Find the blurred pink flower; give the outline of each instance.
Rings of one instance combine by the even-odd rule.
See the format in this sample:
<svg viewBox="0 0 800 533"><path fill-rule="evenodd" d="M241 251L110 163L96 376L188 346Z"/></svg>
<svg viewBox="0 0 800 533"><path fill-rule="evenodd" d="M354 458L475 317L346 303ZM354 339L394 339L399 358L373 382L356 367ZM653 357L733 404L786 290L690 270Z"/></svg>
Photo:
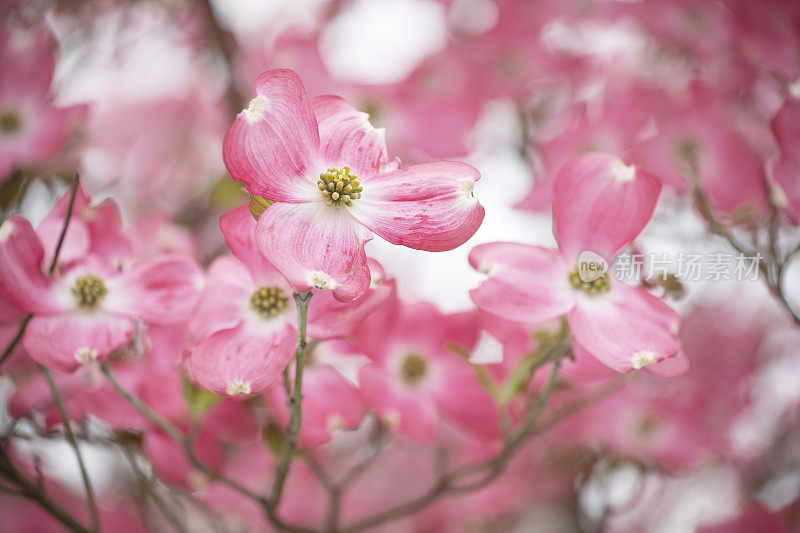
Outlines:
<svg viewBox="0 0 800 533"><path fill-rule="evenodd" d="M54 70L54 40L48 28L43 24L35 28L28 29L4 27L0 39L0 136L0 182L6 179L14 168L45 163L57 155L64 145L77 114L81 112L82 106L59 108L54 106L49 92Z"/></svg>
<svg viewBox="0 0 800 533"><path fill-rule="evenodd" d="M225 126L225 102L197 91L182 98L172 97L143 101L102 101L94 106L87 128L87 144L82 161L82 174L91 192L112 193L123 202L126 213L177 212L205 194L209 186L224 174L218 143Z"/></svg>
<svg viewBox="0 0 800 533"><path fill-rule="evenodd" d="M76 218L76 226L65 241L69 262L51 278L42 271L45 255L42 241L25 218L16 215L0 225L0 294L25 311L34 315L25 333L23 345L32 358L46 366L68 372L83 364L102 359L112 351L128 343L133 335L132 319L137 318L148 324L173 324L186 320L199 299L202 283L202 271L193 259L183 256L164 254L135 264L124 271L102 256L91 253L92 245L86 242L91 231Z"/></svg>
<svg viewBox="0 0 800 533"><path fill-rule="evenodd" d="M457 355L450 351L449 342L471 351L477 339L478 317L474 312L443 314L429 303L421 302L415 304L383 309L390 317L391 327L379 330L381 335L359 337L358 351L368 356L373 361L361 368L358 377L361 390L367 401L386 422L400 433L417 442L430 442L436 438L443 415L477 436L488 439L500 436L497 415L492 401L479 384L471 368ZM361 326L363 330L382 327L383 318L377 312Z"/></svg>
<svg viewBox="0 0 800 533"><path fill-rule="evenodd" d="M579 156L564 167L554 182L553 206L554 232L560 248L555 250L515 243L489 243L474 247L469 257L472 267L488 275L488 279L470 293L474 302L481 310L511 321L534 325L566 314L576 341L604 364L620 372L647 367L676 356L682 359L677 335L680 324L680 316L665 303L645 290L612 280L609 271L589 281L581 278L578 267L584 253L590 252L597 261L605 261L607 268L621 249L633 241L651 218L662 184L655 178L611 155L592 153ZM685 364L677 364L669 373L685 371ZM650 371L658 372L664 368L658 365Z"/></svg>
<svg viewBox="0 0 800 533"><path fill-rule="evenodd" d="M773 170L774 179L781 189L786 199L787 207L796 224L800 218L800 99L789 95L772 121L772 128L780 149L780 157Z"/></svg>

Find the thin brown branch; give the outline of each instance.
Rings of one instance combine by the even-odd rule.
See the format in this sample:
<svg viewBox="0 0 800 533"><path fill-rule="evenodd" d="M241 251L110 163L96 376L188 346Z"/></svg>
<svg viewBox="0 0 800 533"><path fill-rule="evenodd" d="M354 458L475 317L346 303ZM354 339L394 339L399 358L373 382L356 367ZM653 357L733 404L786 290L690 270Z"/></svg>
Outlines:
<svg viewBox="0 0 800 533"><path fill-rule="evenodd" d="M125 390L115 377L111 368L106 360L101 365L101 370L116 391L133 407L180 445L183 449L186 457L193 467L205 475L211 480L224 485L261 506L273 526L282 531L297 533L314 533L313 530L289 524L279 519L274 509L268 504L268 500L263 496L251 490L237 482L205 466L196 455L191 440L176 427L159 415L148 406Z"/></svg>
<svg viewBox="0 0 800 533"><path fill-rule="evenodd" d="M766 250L756 249L751 249L741 243L729 228L719 220L697 174L696 170L692 167L689 172L688 181L692 184L694 196L702 216L708 225L711 232L724 238L728 244L741 254L750 257L758 257L758 267L769 290L787 312L791 319L800 327L800 314L793 307L784 291L783 280L784 268L787 262L791 260L793 252L782 258L778 254L778 232L780 220L780 207L771 201L770 206L770 217L768 227L768 239Z"/></svg>
<svg viewBox="0 0 800 533"><path fill-rule="evenodd" d="M100 517L96 501L96 498L92 483L76 438L72 428L68 413L65 408L61 394L48 369L42 365L38 365L40 371L46 380L56 407L62 422L66 439L73 450L78 464L86 495L92 531L100 531Z"/></svg>
<svg viewBox="0 0 800 533"><path fill-rule="evenodd" d="M170 507L157 492L151 481L138 465L136 457L131 450L124 446L120 447L130 466L148 497L150 498L168 522L174 526L180 533L185 533L189 531L188 527L181 518Z"/></svg>
<svg viewBox="0 0 800 533"><path fill-rule="evenodd" d="M0 449L0 474L5 478L19 487L18 495L27 499L34 501L46 510L57 520L70 530L79 533L89 533L91 532L57 502L41 487L18 470L8 456L6 455L5 450Z"/></svg>
<svg viewBox="0 0 800 533"><path fill-rule="evenodd" d="M0 357L0 368L11 355L21 340L31 319L33 318L33 314L26 314L23 318L13 339L5 349Z"/></svg>
<svg viewBox="0 0 800 533"><path fill-rule="evenodd" d="M540 394L536 403L518 429L510 436L502 450L494 457L486 461L457 469L447 474L439 476L427 492L418 497L359 521L343 530L350 533L378 526L392 520L418 512L432 504L442 496L474 491L486 485L503 473L519 448L529 437L536 422L543 412L556 381L559 368L559 361L565 347L560 343L547 351L552 359L552 366L547 381ZM468 479L477 476L482 476L478 480L463 484L463 479Z"/></svg>

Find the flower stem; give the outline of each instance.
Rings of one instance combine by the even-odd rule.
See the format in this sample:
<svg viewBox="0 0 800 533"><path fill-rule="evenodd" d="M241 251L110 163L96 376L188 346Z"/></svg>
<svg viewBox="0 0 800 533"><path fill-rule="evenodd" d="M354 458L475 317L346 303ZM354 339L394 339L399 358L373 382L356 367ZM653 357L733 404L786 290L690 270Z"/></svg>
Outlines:
<svg viewBox="0 0 800 533"><path fill-rule="evenodd" d="M287 477L293 456L296 450L298 436L302 421L302 383L307 345L307 324L310 301L313 295L311 291L293 294L297 309L297 347L295 357L295 369L294 384L292 394L287 395L288 408L290 413L290 418L284 450L277 468L269 501L269 505L273 512L277 509L281 499L284 485Z"/></svg>

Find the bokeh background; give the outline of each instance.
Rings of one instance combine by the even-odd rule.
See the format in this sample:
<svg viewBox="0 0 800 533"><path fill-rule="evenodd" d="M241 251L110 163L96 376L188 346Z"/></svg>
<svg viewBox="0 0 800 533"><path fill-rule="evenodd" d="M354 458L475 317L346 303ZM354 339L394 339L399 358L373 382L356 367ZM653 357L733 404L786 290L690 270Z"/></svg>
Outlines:
<svg viewBox="0 0 800 533"><path fill-rule="evenodd" d="M0 114L17 110L26 125L59 112L59 128L18 141L10 121L0 135L0 203L4 215L20 212L36 224L46 216L76 170L95 202L111 197L118 202L126 224L164 249L190 250L206 265L226 249L217 223L220 215L248 199L224 168L220 143L235 114L248 104L256 75L270 68L291 68L301 76L310 94L340 94L385 129L389 150L407 165L442 159L466 160L482 172L475 191L487 213L482 227L468 244L450 252L424 253L374 240L366 248L395 281L404 302L430 301L447 313L473 309L468 292L484 278L466 262L472 245L505 240L553 247L549 185L563 163L587 150L609 151L648 170L666 182L656 214L636 246L651 253L733 253L724 240L710 234L692 199L678 156L688 149L700 154L700 177L727 224L746 237L763 238L771 194L780 198L783 242L796 242L800 195L800 161L794 162L798 138L776 131L776 116L800 99L800 3L786 0L419 0L7 1L0 3L3 49L0 71ZM682 338L692 369L676 380L638 381L564 425L537 454L535 443L497 490L471 503L456 500L396 526L398 531L775 531L796 529L800 510L800 328L789 320L761 280L685 279L669 301L685 317ZM65 445L35 438L23 448L44 463L46 471L81 493L77 469ZM395 486L410 485L403 463L427 464L431 451L411 448L398 455L370 482ZM112 489L123 475L117 456L100 446L90 449L90 463L100 491ZM785 290L792 306L800 302L800 260L786 265ZM0 498L0 530L18 531L9 519L30 509ZM483 333L478 347L490 360L503 350L503 340ZM16 385L5 375L0 390L10 398Z"/></svg>

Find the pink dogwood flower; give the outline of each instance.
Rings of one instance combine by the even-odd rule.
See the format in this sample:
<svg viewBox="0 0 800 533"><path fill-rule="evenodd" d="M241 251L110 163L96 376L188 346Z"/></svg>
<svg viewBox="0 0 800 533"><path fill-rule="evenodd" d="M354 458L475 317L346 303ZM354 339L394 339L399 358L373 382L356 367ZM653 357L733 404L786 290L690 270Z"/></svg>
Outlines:
<svg viewBox="0 0 800 533"><path fill-rule="evenodd" d="M184 256L164 254L134 264L124 271L98 255L88 253L82 258L76 253L83 238L75 237L72 248L74 261L58 270L51 279L43 271L45 254L42 242L27 219L14 215L0 226L0 294L26 312L34 315L28 326L23 339L23 347L33 359L50 368L71 372L83 364L103 359L112 351L130 342L133 336L133 318L148 324L174 324L186 320L199 300L202 284L202 272L194 259Z"/></svg>
<svg viewBox="0 0 800 533"><path fill-rule="evenodd" d="M193 319L191 329L192 344L189 362L193 376L201 385L216 394L233 396L241 394L245 395L261 391L275 380L294 354L296 335L294 302L288 285L255 247L253 233L255 222L245 205L229 212L220 219L220 226L228 244L236 257L222 256L216 259L208 269L205 291Z"/></svg>
<svg viewBox="0 0 800 533"><path fill-rule="evenodd" d="M279 375L294 354L296 338L296 309L289 285L259 250L255 240L256 223L247 206L240 206L221 217L220 225L228 245L235 257L223 256L216 259L209 268L204 295L193 320L190 365L194 376L204 387L217 394L224 395L254 394L268 387ZM355 301L343 303L324 293L312 304L308 320L309 335L319 340L348 336L360 322L389 296L392 287L373 279L373 286ZM383 277L383 269L373 260L373 274Z"/></svg>
<svg viewBox="0 0 800 533"><path fill-rule="evenodd" d="M340 98L328 95L310 99L299 77L290 70L271 70L260 75L255 84L256 96L237 117L225 137L223 149L226 166L235 179L243 181L251 194L267 208L260 215L256 233L259 247L295 291L329 290L341 301L353 300L365 292L371 282L364 246L376 234L392 243L429 251L449 250L461 245L473 235L483 220L484 210L472 193L480 173L469 165L457 162L437 162L400 169L398 160L388 161L383 130L373 128L365 113L360 113Z"/></svg>
<svg viewBox="0 0 800 533"><path fill-rule="evenodd" d="M621 373L653 365L671 357L683 358L677 336L681 318L671 307L642 288L630 286L612 278L609 272L600 272L597 278L584 280L579 270L579 262L585 262L585 255L609 266L620 250L632 242L651 218L661 190L661 181L609 154L590 153L578 157L563 167L554 182L553 203L554 233L559 246L558 250L522 244L497 242L477 246L471 251L469 261L474 268L488 274L488 278L469 294L481 310L514 322L534 325L566 314L575 341L604 364ZM686 369L686 365L672 365L675 375Z"/></svg>

